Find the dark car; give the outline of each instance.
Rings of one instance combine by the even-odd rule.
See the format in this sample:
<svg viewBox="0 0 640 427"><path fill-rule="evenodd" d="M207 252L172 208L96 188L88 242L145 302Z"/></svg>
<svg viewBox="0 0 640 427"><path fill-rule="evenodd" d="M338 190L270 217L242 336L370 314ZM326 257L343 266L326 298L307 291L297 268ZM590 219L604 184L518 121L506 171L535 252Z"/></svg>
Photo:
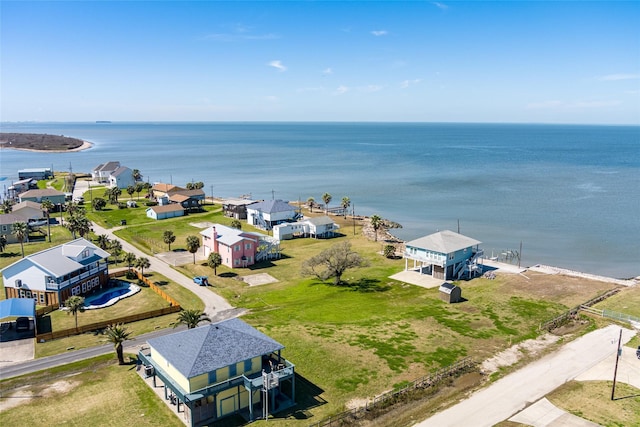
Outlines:
<svg viewBox="0 0 640 427"><path fill-rule="evenodd" d="M640 359L640 346L638 346L636 353L638 359Z"/></svg>
<svg viewBox="0 0 640 427"><path fill-rule="evenodd" d="M16 320L16 331L28 331L30 327L30 321L28 317L18 317Z"/></svg>

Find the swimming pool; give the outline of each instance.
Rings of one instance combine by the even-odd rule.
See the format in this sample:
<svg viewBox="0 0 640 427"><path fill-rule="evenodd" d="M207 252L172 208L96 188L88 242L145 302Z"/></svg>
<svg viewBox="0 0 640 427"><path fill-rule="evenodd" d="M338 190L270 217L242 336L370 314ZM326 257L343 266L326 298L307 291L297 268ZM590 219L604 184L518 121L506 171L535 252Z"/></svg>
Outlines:
<svg viewBox="0 0 640 427"><path fill-rule="evenodd" d="M124 298L126 298L140 291L140 287L129 282L119 281L118 287L110 288L97 295L94 295L85 299L85 309L95 309L107 307L112 305Z"/></svg>

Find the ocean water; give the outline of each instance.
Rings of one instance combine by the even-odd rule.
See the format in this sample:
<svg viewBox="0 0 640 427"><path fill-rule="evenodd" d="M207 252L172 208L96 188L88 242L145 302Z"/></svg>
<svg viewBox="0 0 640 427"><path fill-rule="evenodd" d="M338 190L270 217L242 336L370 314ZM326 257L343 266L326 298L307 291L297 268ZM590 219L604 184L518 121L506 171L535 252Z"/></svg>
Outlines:
<svg viewBox="0 0 640 427"><path fill-rule="evenodd" d="M640 127L630 126L533 125L525 124L349 123L156 123L2 123L1 131L59 134L84 139L95 144L91 150L73 153L38 153L10 150L0 151L0 186L8 187L21 168L42 167L88 173L100 163L116 160L133 169L139 168L145 180L169 182L180 186L192 181L204 181L206 194L224 197L248 195L255 199L307 200L310 196L319 201L326 191L334 197L329 206L337 206L344 195L350 198L358 215L377 214L403 225L393 233L408 241L445 228L460 232L483 242L482 246L488 255L519 249L522 242L522 266L543 263L590 273L625 278L640 275Z"/></svg>

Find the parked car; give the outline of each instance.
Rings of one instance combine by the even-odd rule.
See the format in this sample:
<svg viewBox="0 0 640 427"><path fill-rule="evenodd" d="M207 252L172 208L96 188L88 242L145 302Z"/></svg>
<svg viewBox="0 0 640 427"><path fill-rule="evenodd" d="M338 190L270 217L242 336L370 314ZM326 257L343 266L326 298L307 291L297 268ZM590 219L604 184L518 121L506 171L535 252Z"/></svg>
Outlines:
<svg viewBox="0 0 640 427"><path fill-rule="evenodd" d="M640 359L640 346L638 346L636 353L637 358Z"/></svg>
<svg viewBox="0 0 640 427"><path fill-rule="evenodd" d="M201 286L207 286L209 285L207 276L197 276L193 278L194 283L198 284Z"/></svg>
<svg viewBox="0 0 640 427"><path fill-rule="evenodd" d="M28 331L30 327L30 321L28 317L18 317L16 320L16 331Z"/></svg>

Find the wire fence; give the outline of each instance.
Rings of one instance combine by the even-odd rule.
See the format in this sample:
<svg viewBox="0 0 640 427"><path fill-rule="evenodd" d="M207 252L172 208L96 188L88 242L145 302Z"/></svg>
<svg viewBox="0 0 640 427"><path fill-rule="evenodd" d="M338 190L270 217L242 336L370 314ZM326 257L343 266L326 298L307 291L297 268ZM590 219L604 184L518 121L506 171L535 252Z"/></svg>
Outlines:
<svg viewBox="0 0 640 427"><path fill-rule="evenodd" d="M584 310L584 307L590 307L618 293L621 289L617 288L609 291L571 309L547 321L540 324L538 329L541 331L543 330L550 331L559 327L571 320L576 318L580 310Z"/></svg>

